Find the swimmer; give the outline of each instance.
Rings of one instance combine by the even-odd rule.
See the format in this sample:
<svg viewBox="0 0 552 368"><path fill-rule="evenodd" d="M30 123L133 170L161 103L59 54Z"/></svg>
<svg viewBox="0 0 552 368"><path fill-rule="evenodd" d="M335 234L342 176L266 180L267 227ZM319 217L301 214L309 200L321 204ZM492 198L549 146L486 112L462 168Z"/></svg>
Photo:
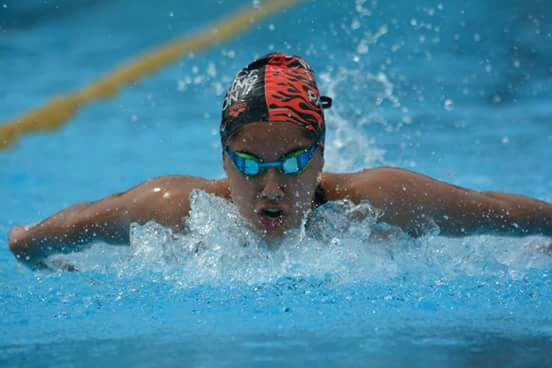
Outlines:
<svg viewBox="0 0 552 368"><path fill-rule="evenodd" d="M85 244L94 241L128 245L130 224L144 224L152 220L177 232L185 231L183 224L190 211L190 193L194 190L202 190L232 202L243 217L268 238L279 238L289 230L300 226L305 215L311 210L329 201L351 200L354 204L366 201L383 212L379 221L396 226L412 236L421 236L430 224L437 224L442 236L463 236L485 233L501 235L522 236L536 234L552 236L552 204L522 196L495 192L477 192L435 180L429 177L397 168L385 167L344 174L323 172L324 161L325 125L323 109L331 107L332 99L320 95L311 66L301 58L278 53L271 53L251 63L237 74L224 99L220 129L223 163L227 178L212 180L189 176L168 176L152 179L125 192L112 195L94 202L81 203L63 210L39 223L28 226L14 227L9 234L8 244L17 259L31 266L44 266L41 260L54 253L75 251Z"/></svg>

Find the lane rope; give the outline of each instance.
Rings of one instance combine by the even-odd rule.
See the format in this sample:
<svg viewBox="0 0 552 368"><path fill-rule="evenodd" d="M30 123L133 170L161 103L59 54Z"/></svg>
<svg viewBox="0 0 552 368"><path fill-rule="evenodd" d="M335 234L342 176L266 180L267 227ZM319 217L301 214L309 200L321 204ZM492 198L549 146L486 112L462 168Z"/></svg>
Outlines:
<svg viewBox="0 0 552 368"><path fill-rule="evenodd" d="M45 105L30 112L0 125L0 150L4 150L16 143L25 134L47 131L55 131L69 122L79 109L92 102L114 97L122 88L158 71L164 67L176 61L184 55L199 51L227 40L258 23L265 18L298 3L304 0L264 0L260 6L250 6L222 19L205 30L194 35L178 39L151 51L106 75L90 85L83 88L70 95L64 95L55 97Z"/></svg>

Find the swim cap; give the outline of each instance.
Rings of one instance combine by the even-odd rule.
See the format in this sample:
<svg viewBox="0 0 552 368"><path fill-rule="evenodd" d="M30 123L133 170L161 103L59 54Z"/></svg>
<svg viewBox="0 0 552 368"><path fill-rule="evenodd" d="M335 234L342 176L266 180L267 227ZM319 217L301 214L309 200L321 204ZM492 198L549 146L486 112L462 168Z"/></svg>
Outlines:
<svg viewBox="0 0 552 368"><path fill-rule="evenodd" d="M244 125L255 122L288 122L305 128L318 138L324 139L325 133L325 123L322 109L331 107L331 101L329 97L321 96L315 82L313 70L308 63L298 56L291 56L281 53L270 53L256 60L240 71L236 76L224 99L220 132L223 145L229 137L239 130Z"/></svg>

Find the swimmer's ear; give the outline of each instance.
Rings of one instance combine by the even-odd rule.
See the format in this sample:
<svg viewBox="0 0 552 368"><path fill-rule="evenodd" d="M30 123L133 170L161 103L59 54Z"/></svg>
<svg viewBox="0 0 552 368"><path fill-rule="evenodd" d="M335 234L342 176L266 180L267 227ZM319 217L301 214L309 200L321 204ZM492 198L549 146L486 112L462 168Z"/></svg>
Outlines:
<svg viewBox="0 0 552 368"><path fill-rule="evenodd" d="M327 109L331 107L333 102L332 98L331 98L327 96L320 96L320 105L322 109Z"/></svg>

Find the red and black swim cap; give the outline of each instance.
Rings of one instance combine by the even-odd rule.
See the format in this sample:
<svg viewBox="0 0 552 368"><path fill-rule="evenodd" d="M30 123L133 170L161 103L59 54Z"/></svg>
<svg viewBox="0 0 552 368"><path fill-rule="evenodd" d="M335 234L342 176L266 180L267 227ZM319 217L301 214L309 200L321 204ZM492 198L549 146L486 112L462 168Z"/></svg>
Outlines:
<svg viewBox="0 0 552 368"><path fill-rule="evenodd" d="M240 71L236 76L224 99L220 132L223 143L245 124L256 122L289 122L305 128L318 138L324 139L325 133L324 115L322 109L332 106L330 97L321 96L315 82L314 73L310 65L298 56L291 56L281 53L270 53L256 60Z"/></svg>

